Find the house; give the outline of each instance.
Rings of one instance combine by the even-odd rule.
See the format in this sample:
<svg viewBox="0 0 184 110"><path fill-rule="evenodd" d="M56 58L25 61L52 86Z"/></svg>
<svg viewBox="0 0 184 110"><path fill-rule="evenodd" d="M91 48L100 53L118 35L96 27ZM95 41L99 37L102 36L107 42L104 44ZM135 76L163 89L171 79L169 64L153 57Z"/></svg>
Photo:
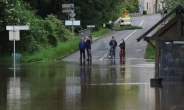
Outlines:
<svg viewBox="0 0 184 110"><path fill-rule="evenodd" d="M164 0L139 0L140 4L141 8L142 6L142 11L145 10L147 11L147 14L150 14L158 12L158 10L162 10L165 4L166 3L161 2ZM156 8L155 4L156 4L157 1L157 9L154 8Z"/></svg>

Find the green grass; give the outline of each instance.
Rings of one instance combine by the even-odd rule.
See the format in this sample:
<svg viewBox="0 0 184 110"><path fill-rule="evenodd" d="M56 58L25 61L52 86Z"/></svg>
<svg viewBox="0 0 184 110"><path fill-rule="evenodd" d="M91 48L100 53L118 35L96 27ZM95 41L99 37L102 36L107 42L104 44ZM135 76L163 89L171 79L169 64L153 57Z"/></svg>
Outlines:
<svg viewBox="0 0 184 110"><path fill-rule="evenodd" d="M155 51L148 43L147 49L146 47L145 59L155 59ZM152 42L155 46L155 41L153 41Z"/></svg>
<svg viewBox="0 0 184 110"><path fill-rule="evenodd" d="M113 30L117 31L130 30L138 29L142 29L142 27L138 26L122 26L118 28L114 28Z"/></svg>
<svg viewBox="0 0 184 110"><path fill-rule="evenodd" d="M22 55L20 61L21 62L27 62L42 61L52 61L58 59L60 59L67 56L68 55L69 55L74 52L78 50L79 37L78 36L74 36L76 37L72 40L70 40L66 42L59 43L57 47L53 48L51 48L45 49L34 54L28 55L29 54L25 55Z"/></svg>
<svg viewBox="0 0 184 110"><path fill-rule="evenodd" d="M107 28L102 28L98 31L96 31L92 32L92 37L96 37L103 36L108 33L112 32L113 31Z"/></svg>
<svg viewBox="0 0 184 110"><path fill-rule="evenodd" d="M155 58L155 50L148 44L146 49L145 58L145 60L146 58L148 62L149 61L153 62ZM156 31L160 30L162 27L158 26L160 27L157 27ZM151 41L154 45L155 45L155 41Z"/></svg>

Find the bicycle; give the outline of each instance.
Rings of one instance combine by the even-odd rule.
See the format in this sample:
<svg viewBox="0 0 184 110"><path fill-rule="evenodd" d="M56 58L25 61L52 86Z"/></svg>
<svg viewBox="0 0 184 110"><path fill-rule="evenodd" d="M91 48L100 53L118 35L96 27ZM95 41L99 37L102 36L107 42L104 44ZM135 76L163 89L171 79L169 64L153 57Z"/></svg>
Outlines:
<svg viewBox="0 0 184 110"><path fill-rule="evenodd" d="M113 48L111 48L107 54L107 58L109 59L113 58L114 54L113 53Z"/></svg>
<svg viewBox="0 0 184 110"><path fill-rule="evenodd" d="M125 55L125 49L120 49L120 53L119 54L121 60L123 56L124 59Z"/></svg>

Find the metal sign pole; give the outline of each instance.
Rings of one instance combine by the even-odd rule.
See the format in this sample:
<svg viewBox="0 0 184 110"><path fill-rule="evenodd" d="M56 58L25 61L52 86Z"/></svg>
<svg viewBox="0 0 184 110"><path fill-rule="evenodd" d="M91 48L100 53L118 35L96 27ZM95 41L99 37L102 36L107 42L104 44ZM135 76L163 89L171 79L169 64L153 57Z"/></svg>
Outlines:
<svg viewBox="0 0 184 110"><path fill-rule="evenodd" d="M14 27L13 25L13 35L14 47L14 55L13 53L14 57L14 84L15 82L15 70L16 72L15 67L15 34L14 30L15 32Z"/></svg>
<svg viewBox="0 0 184 110"><path fill-rule="evenodd" d="M72 36L74 40L74 34L73 23L73 16L72 19Z"/></svg>
<svg viewBox="0 0 184 110"><path fill-rule="evenodd" d="M15 48L16 44L15 46L16 35L15 32L18 31L19 33L19 30L29 30L29 26L26 25L22 26L16 26L12 25L14 26L6 26L6 30L9 30L9 40L13 41L14 45L13 43L14 48L13 46L14 54L13 52L14 57L14 84L15 82L16 73L15 72L16 72L15 68L16 70L15 65ZM11 33L12 30L12 35ZM18 38L17 40L19 40ZM19 35L18 34L18 36L19 36Z"/></svg>

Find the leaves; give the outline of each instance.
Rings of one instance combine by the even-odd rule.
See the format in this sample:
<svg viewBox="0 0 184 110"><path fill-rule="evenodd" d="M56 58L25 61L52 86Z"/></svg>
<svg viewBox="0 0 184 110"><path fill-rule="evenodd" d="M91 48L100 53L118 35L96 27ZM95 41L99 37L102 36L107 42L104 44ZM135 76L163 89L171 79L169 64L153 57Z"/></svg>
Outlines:
<svg viewBox="0 0 184 110"><path fill-rule="evenodd" d="M34 53L41 50L49 48L49 47L54 45L55 47L57 44L57 42L64 41L68 40L71 36L69 31L66 29L61 20L59 20L56 16L52 15L49 16L44 19L38 16L34 16L36 11L31 10L31 8L28 4L24 2L19 0L18 1L12 0L7 1L9 2L0 2L0 9L2 9L4 13L1 13L2 21L4 23L1 23L0 28L0 33L3 37L0 37L0 53L12 55L11 54L13 51L12 45L14 45L8 39L8 31L7 31L3 28L7 26L5 25L29 25L31 30L27 31L20 31L20 41L16 42L16 52L25 53ZM48 36L51 35L52 37L52 41L51 41Z"/></svg>

